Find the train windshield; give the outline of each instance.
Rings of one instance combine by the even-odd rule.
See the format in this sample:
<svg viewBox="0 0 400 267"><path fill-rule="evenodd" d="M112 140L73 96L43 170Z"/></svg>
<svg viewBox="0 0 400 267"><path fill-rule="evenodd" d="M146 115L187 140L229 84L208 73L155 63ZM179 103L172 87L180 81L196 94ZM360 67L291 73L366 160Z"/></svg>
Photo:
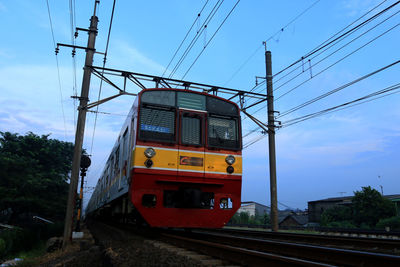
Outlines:
<svg viewBox="0 0 400 267"><path fill-rule="evenodd" d="M139 135L142 140L160 141L169 142L175 142L175 110L172 108L166 108L158 106L148 105L143 105L140 112L139 129Z"/></svg>
<svg viewBox="0 0 400 267"><path fill-rule="evenodd" d="M210 115L208 118L208 142L209 146L220 148L229 149L239 149L239 140L238 129L237 125L238 123L236 118L232 118L219 116L215 115Z"/></svg>
<svg viewBox="0 0 400 267"><path fill-rule="evenodd" d="M185 92L162 90L151 90L142 93L141 98L139 121L139 139L144 140L166 142L177 142L177 130L180 129L179 139L182 144L197 146L203 146L206 140L209 147L236 150L240 149L240 130L239 125L240 119L237 106L227 101L211 96L189 92ZM202 130L204 122L204 131Z"/></svg>

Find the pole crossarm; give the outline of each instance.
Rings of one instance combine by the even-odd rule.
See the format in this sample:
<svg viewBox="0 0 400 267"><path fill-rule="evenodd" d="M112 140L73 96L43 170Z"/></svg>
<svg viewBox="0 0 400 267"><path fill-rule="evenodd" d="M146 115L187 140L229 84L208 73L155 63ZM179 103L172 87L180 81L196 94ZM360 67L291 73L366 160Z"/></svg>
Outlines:
<svg viewBox="0 0 400 267"><path fill-rule="evenodd" d="M223 87L207 84L174 79L151 75L115 69L99 67L100 66L91 66L92 71L95 75L120 91L125 91L118 86L105 76L110 75L124 77L124 82L126 82L126 78L143 90L151 87L146 87L143 82L144 81L156 83L155 84L154 88L158 88L160 85L167 88L173 88L188 90L188 89L195 90L200 90L203 92L215 94L219 93L230 94L234 96L228 99L231 99L241 96L244 97L260 99L260 103L266 101L267 95L265 94L231 88ZM124 88L125 90L125 83Z"/></svg>
<svg viewBox="0 0 400 267"><path fill-rule="evenodd" d="M247 111L242 109L241 111L247 116L255 123L261 128L262 128L265 133L269 133L271 130L274 131L272 130L274 129L269 129L268 125L267 125L253 116L246 112Z"/></svg>
<svg viewBox="0 0 400 267"><path fill-rule="evenodd" d="M93 102L89 104L84 107L86 109L90 109L104 103L109 101L113 99L122 95L126 95L137 96L137 94L125 92L121 91L121 92L117 94L103 99L95 102Z"/></svg>

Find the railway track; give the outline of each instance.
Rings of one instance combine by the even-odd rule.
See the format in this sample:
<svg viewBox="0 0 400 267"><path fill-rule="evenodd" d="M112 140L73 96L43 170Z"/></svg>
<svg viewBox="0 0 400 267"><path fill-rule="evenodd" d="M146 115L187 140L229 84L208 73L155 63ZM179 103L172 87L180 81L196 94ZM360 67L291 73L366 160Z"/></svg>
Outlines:
<svg viewBox="0 0 400 267"><path fill-rule="evenodd" d="M286 242L291 242L305 244L319 245L356 250L363 250L371 252L385 253L397 255L400 255L400 240L396 239L371 238L367 237L357 237L343 236L339 235L337 236L318 234L305 234L297 233L279 232L263 231L249 230L227 229L212 229L214 230L200 231L203 232L209 232L229 234L237 236L241 236L258 238L270 240L276 240Z"/></svg>
<svg viewBox="0 0 400 267"><path fill-rule="evenodd" d="M160 239L165 242L172 243L175 245L198 251L204 254L230 261L230 262L246 266L264 266L268 264L274 266L347 266L400 266L400 256L389 254L338 248L316 245L305 244L276 240L268 240L260 238L241 236L219 232L214 232L196 231L192 232L174 231L167 231L160 233Z"/></svg>

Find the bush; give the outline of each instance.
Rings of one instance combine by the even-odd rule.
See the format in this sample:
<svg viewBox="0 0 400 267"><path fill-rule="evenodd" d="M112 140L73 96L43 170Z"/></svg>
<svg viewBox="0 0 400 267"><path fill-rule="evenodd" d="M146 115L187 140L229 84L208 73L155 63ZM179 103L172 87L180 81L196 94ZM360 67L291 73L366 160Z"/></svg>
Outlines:
<svg viewBox="0 0 400 267"><path fill-rule="evenodd" d="M330 222L325 226L332 228L344 228L349 229L356 228L356 226L349 221L333 221L335 222Z"/></svg>
<svg viewBox="0 0 400 267"><path fill-rule="evenodd" d="M378 228L383 229L386 227L390 227L390 230L400 230L400 216L394 216L394 217L383 219L379 220L379 221L376 226Z"/></svg>
<svg viewBox="0 0 400 267"><path fill-rule="evenodd" d="M0 258L4 255L5 255L6 244L4 240L5 239L0 238Z"/></svg>

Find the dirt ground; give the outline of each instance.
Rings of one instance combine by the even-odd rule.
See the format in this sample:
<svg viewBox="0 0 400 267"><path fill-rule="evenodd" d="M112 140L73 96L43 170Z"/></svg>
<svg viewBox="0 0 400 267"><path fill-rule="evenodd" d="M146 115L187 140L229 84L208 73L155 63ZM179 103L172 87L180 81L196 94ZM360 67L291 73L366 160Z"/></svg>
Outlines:
<svg viewBox="0 0 400 267"><path fill-rule="evenodd" d="M84 239L80 239L74 240L73 245L69 247L66 251L59 250L52 253L48 253L39 259L39 266L69 267L82 266L98 267L105 266L119 266L123 267L128 266L212 266L222 265L219 261L203 255L199 255L195 253L150 239L144 238L138 235L122 230L102 224L97 223L89 225L89 231L85 229Z"/></svg>

